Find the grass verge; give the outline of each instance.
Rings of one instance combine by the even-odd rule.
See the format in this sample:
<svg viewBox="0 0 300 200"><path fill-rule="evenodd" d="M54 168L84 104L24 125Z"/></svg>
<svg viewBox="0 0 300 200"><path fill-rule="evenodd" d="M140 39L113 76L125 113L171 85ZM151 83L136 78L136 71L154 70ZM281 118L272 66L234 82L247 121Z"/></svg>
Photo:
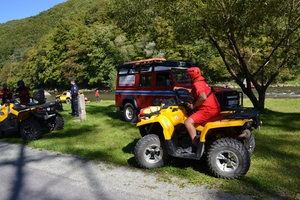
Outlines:
<svg viewBox="0 0 300 200"><path fill-rule="evenodd" d="M174 176L188 180L190 183L202 185L207 184L214 188L218 188L230 193L249 195L256 199L300 199L299 187L300 185L300 120L300 103L299 99L266 99L266 109L261 115L263 125L261 131L254 131L256 142L256 147L251 159L251 166L249 171L244 178L237 180L225 180L212 177L207 168L204 159L199 161L176 159L174 158L170 164L162 168L148 170L144 170L150 173L154 172L158 174L161 181L171 181L170 177ZM65 111L61 112L65 121L65 128L62 130L44 134L42 138L36 141L26 142L17 136L1 139L0 141L7 142L25 144L31 147L78 155L90 160L101 161L137 168L137 166L132 153L136 142L140 137L139 132L134 123L127 123L123 121L123 114L117 111L113 101L102 101L99 103L91 103L86 105L87 120L79 122L74 118L69 115L70 109L70 105L63 104ZM246 98L245 105L250 107L250 103Z"/></svg>

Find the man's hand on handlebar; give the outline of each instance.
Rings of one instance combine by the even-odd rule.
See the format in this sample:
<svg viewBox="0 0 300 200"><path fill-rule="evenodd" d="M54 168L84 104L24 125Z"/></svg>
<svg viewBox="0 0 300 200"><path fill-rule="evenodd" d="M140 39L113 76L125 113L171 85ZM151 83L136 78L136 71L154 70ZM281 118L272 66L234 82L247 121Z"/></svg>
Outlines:
<svg viewBox="0 0 300 200"><path fill-rule="evenodd" d="M186 101L187 106L190 110L194 110L194 104L187 102Z"/></svg>

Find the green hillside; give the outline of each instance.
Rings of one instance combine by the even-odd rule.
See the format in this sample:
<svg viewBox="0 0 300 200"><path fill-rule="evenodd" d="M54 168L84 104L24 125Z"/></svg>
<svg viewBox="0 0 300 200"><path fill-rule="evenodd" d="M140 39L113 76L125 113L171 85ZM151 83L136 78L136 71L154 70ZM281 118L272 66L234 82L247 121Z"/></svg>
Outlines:
<svg viewBox="0 0 300 200"><path fill-rule="evenodd" d="M0 63L1 73L0 82L8 82L12 87L17 79L22 78L34 87L42 86L52 88L69 83L62 78L70 78L66 76L62 77L56 77L61 74L61 71L54 70L64 62L59 56L68 52L67 46L75 45L77 49L76 40L82 40L80 33L85 34L90 31L88 26L90 22L95 22L94 15L99 9L94 7L101 6L101 2L92 0L71 0L58 5L49 10L43 12L36 16L20 20L10 21L4 24L0 24ZM71 76L77 77L75 71ZM58 79L62 81L57 84ZM52 52L54 51L62 51L60 52ZM71 39L73 43L71 45ZM78 45L84 45L82 43Z"/></svg>
<svg viewBox="0 0 300 200"><path fill-rule="evenodd" d="M42 12L38 15L20 20L14 20L0 25L0 55L2 63L5 60L16 51L20 53L25 49L32 46L38 42L42 37L48 33L59 24L60 20L65 19L76 19L79 15L81 19L85 14L91 7L93 1L83 1L73 0L58 5L49 10Z"/></svg>

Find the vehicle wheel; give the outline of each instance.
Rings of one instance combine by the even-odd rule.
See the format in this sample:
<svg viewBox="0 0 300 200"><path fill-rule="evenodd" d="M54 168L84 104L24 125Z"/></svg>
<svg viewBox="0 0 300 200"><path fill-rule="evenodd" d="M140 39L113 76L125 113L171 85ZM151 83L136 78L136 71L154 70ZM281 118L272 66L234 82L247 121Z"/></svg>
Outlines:
<svg viewBox="0 0 300 200"><path fill-rule="evenodd" d="M64 127L64 120L62 116L58 113L56 113L55 121L53 130L62 130Z"/></svg>
<svg viewBox="0 0 300 200"><path fill-rule="evenodd" d="M255 144L255 139L252 133L250 133L250 137L249 138L245 138L244 141L244 145L250 154L252 154L254 152Z"/></svg>
<svg viewBox="0 0 300 200"><path fill-rule="evenodd" d="M212 144L209 148L206 161L209 168L213 174L217 177L227 179L237 179L242 177L248 172L250 165L250 155L248 151L243 144L239 141L235 139L231 138L221 138L212 143Z"/></svg>
<svg viewBox="0 0 300 200"><path fill-rule="evenodd" d="M67 98L66 101L67 104L71 104L71 99L69 98Z"/></svg>
<svg viewBox="0 0 300 200"><path fill-rule="evenodd" d="M23 122L22 122L20 127L20 131L21 135L24 140L29 140L27 141L35 140L40 138L42 134L42 128L38 122L33 120L27 120Z"/></svg>
<svg viewBox="0 0 300 200"><path fill-rule="evenodd" d="M124 118L126 122L136 122L137 120L137 111L131 103L126 103L124 107Z"/></svg>
<svg viewBox="0 0 300 200"><path fill-rule="evenodd" d="M162 144L158 136L154 134L150 134L141 138L137 143L134 150L134 155L137 162L140 167L149 169L152 168L156 168L164 166L164 165L167 161L169 157L164 142Z"/></svg>

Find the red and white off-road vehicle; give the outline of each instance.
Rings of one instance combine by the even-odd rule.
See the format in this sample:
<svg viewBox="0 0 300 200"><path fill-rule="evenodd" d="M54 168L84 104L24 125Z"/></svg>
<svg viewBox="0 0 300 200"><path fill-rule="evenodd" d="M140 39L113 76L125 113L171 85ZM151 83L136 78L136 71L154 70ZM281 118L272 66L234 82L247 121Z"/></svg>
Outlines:
<svg viewBox="0 0 300 200"><path fill-rule="evenodd" d="M137 121L140 110L146 107L156 105L158 106L167 101L175 101L175 98L173 89L175 86L182 87L191 87L191 84L186 74L187 68L198 64L190 62L172 61L161 58L152 58L150 59L128 62L122 64L118 66L118 70L116 87L115 98L115 103L119 108L119 109L124 111L124 121L131 122ZM237 92L237 91L224 88L214 88L217 97L221 105L222 110L224 110L235 107L239 107L241 103L241 93ZM184 93L180 96L184 97Z"/></svg>

